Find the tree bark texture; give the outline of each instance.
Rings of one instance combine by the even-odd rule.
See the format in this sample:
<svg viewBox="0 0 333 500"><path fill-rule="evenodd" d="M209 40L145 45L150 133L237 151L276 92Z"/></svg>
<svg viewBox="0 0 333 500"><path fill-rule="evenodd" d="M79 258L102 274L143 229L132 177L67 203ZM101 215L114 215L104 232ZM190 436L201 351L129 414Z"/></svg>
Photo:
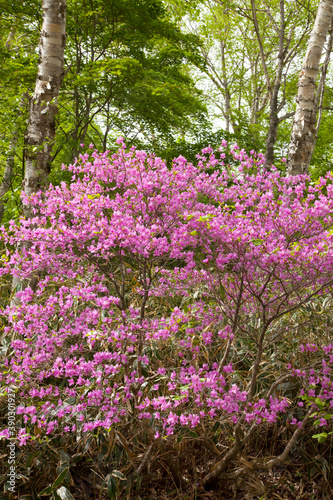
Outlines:
<svg viewBox="0 0 333 500"><path fill-rule="evenodd" d="M269 127L266 144L266 151L265 155L266 161L266 167L270 168L274 161L274 148L277 136L278 126L279 123L278 118L278 97L281 84L284 62L284 48L285 30L284 7L284 0L280 0L280 19L279 42L278 62L276 72L273 88L271 89L270 102L270 110Z"/></svg>
<svg viewBox="0 0 333 500"><path fill-rule="evenodd" d="M55 117L57 113L57 99L63 75L64 59L64 52L66 37L66 0L42 0L43 14L43 22L39 46L40 52L38 71L34 94L31 100L30 112L27 133L25 138L26 148L25 174L23 184L23 191L28 196L41 189L45 189L47 180L50 170L51 151L55 134Z"/></svg>
<svg viewBox="0 0 333 500"><path fill-rule="evenodd" d="M287 170L289 175L296 175L308 172L314 146L316 127L316 117L318 108L316 94L316 82L319 71L320 61L329 28L332 21L333 11L333 0L321 0L318 9L313 29L311 33L307 50L300 74L298 85L298 95L296 101L296 108L289 147Z"/></svg>
<svg viewBox="0 0 333 500"><path fill-rule="evenodd" d="M325 87L325 83L329 64L332 51L333 41L333 15L332 18L327 45L325 58L321 68L321 73L320 80L318 86L316 98L316 105L318 112L316 127L315 136L314 138L312 152L315 146L322 117L323 101Z"/></svg>
<svg viewBox="0 0 333 500"><path fill-rule="evenodd" d="M55 134L55 117L57 113L57 99L63 77L64 59L64 51L66 39L66 22L67 0L42 0L43 16L43 21L39 45L40 55L35 90L30 103L29 121L25 138L25 173L21 191L30 196L38 190L44 190L50 170L51 151ZM23 283L19 277L13 276L12 286L13 296L11 306L20 302L15 293L28 285L34 288L37 282L37 276L31 276L27 283ZM23 210L26 217L31 217L31 207L23 204Z"/></svg>

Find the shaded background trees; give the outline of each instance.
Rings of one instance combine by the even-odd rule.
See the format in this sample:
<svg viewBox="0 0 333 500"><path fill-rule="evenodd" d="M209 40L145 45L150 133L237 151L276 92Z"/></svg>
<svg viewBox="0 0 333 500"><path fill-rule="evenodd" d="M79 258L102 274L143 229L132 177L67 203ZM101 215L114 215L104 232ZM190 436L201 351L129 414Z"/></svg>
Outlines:
<svg viewBox="0 0 333 500"><path fill-rule="evenodd" d="M177 11L180 18L185 19L184 28L200 35L202 42L200 49L206 64L196 75L199 86L203 89L210 116L215 118L219 126L228 132L233 132L242 146L247 142L244 138L249 137L253 148L265 152L266 166L276 162L280 167L279 158L287 156L295 108L299 75L313 28L319 2L315 1L303 3L297 2L279 1L243 0L232 2L217 0L207 0L187 2L180 0L168 0ZM313 154L312 172L315 176L330 169L329 152L332 142L332 135L328 133L328 125L331 121L330 96L332 82L328 65L330 59L331 45L330 39L325 32L322 39L322 52L316 54L319 72L313 84L315 93L316 107L316 116L319 114L322 127L315 126L319 143ZM330 25L330 12L326 7L327 24Z"/></svg>
<svg viewBox="0 0 333 500"><path fill-rule="evenodd" d="M288 150L302 60L312 37L318 2L303 4L282 1L244 0L235 2L189 0L68 0L67 42L54 89L42 71L43 51L38 62L38 49L45 33L42 6L59 4L59 0L1 2L0 217L10 229L1 236L1 272L8 264L13 272L1 276L1 307L12 298L21 298L10 290L11 278L14 275L24 290L22 304L12 299L13 312L2 309L0 351L5 367L9 360L20 379L30 373L20 373L10 345L20 350L23 344L11 344L18 331L27 331L25 349L33 338L43 354L46 350L41 332L49 331L56 348L69 363L74 333L70 326L84 323L89 339L84 345L86 359L90 361L95 334L104 356L113 342L117 357L122 346L117 343L124 314L113 324L116 335L105 342L98 338L100 323L110 312L108 293L119 293L121 313L139 305L141 326L144 318L156 328L174 321L179 336L170 328L170 344L154 344L150 335L144 340L141 332L129 353L132 373L148 377L139 396L140 379L132 393L142 399L151 387L152 397L166 394L169 375L176 368L178 371L196 351L194 373L215 363L231 382L250 392L247 400L280 393L295 403L294 418L305 415L295 398L301 386L312 387L314 369L323 366L317 377L328 374L313 344L305 348L299 342L329 342L331 332L331 260L321 262L332 239L331 176L312 187L307 180L284 179L285 163L276 163L282 169L281 189L276 184L277 172L265 172L261 179L262 156L252 152L250 158L240 148L266 152L268 169ZM272 432L266 421L253 433L251 407L241 436L241 424L215 417L202 430L183 429L175 439L170 439L150 458L153 449L151 422L142 425L135 406L127 422L123 417L117 429L96 434L92 427L82 439L79 428L76 436L55 436L53 457L40 440L39 429L32 431L39 448L29 455L19 452L19 471L32 477L26 488L39 493L53 476L58 478L45 489L51 494L63 479L62 494L75 485L76 496L89 497L89 482L97 487L90 491L90 499L104 490L114 499L121 488L114 478L123 480L129 472L128 493L147 465L148 492L154 467L157 474L155 484L169 488L170 476L177 486L176 496L198 492L199 483L191 484L200 469L201 491L215 481L228 464L225 498L238 496L234 478L258 479L260 469L267 484L266 468L282 463L297 440L294 469L299 474L307 468L307 497L303 494L303 479L297 483L298 498L311 498L314 486L319 491L311 467L319 456L327 478L331 458L329 447L323 451L319 447L329 434L313 436L310 425L301 438L301 426L292 432L288 414L275 421ZM92 177L85 193L63 183L50 191L55 195L37 194L46 211L36 232L38 216L32 222L20 219L17 238L11 238L21 209L21 181L28 178L28 159L39 182L32 183L31 193L49 181L70 181L77 167L60 168L62 162L69 164L89 144L101 151L114 148L114 140L118 134L126 137L127 146L137 144L168 160L167 168L154 156L145 162L146 153L124 148L121 181L100 197L105 186L106 155L81 156L83 182ZM317 141L311 173L315 177L331 168L331 76L329 67L332 28L326 22L329 38L323 37L311 83ZM273 477L271 485L262 483L256 494L291 498L281 484L295 488L295 477L288 483L289 465L282 479ZM137 195L138 205L136 232L126 226L127 212L121 214L112 200L123 198L131 213ZM141 248L127 260L124 240L105 239L118 226ZM198 157L200 149L210 143L216 149L224 138L240 144L225 151L226 160L216 162L209 147ZM299 393L304 405L316 403L322 417L313 423L320 429L326 422L325 405L316 400L316 392ZM162 269L167 272L156 296L150 296L147 277ZM41 142L30 143L35 100L41 125L45 117L46 127L35 134ZM145 260L150 241L142 242L145 234L151 234L153 245L160 239L162 255L157 251L152 264ZM194 264L204 275L189 275L179 290L179 266ZM235 328L235 341L213 325L211 315L215 306L221 325ZM204 173L181 158L170 165L172 158L181 154L195 162L210 157ZM44 298L50 299L42 325L34 307ZM35 387L56 383L57 371L54 378L42 370ZM218 248L231 257L215 266L209 260ZM311 377L300 382L290 381L290 367ZM162 237L157 222L177 233L176 239ZM127 357L118 375L121 390L128 374ZM170 241L176 242L171 260L160 260ZM142 355L153 358L156 374L145 370ZM96 303L91 295L84 297L84 286L97 285ZM17 352L19 363L30 371L29 355ZM290 255L284 274L275 260ZM155 386L162 361L168 374ZM180 209L175 200L193 200L194 204ZM70 267L59 267L72 247ZM151 182L155 164L162 187ZM64 234L78 237L73 247L64 240ZM38 103L38 90L43 81L47 91ZM40 292L32 304L33 279ZM46 233L55 234L54 254ZM179 255L179 235L185 245L182 260ZM181 379L175 409L185 389ZM260 225L266 218L270 222L253 233L256 220ZM97 484L86 475L95 474L101 479ZM124 176L132 155L133 169ZM310 209L302 219L302 203ZM10 258L15 243L17 260ZM88 262L75 261L82 253ZM1 408L1 420L4 421L7 409ZM46 165L39 179L38 166ZM181 196L173 190L181 183ZM320 209L314 222L312 209ZM278 315L265 315L277 307ZM228 368L228 355L236 370ZM219 186L217 169L224 179ZM58 335L69 335L63 344ZM143 189L139 179L148 177ZM94 390L96 379L87 380ZM238 173L237 160L244 161ZM129 323L129 333L138 325ZM124 194L122 182L129 186Z"/></svg>
<svg viewBox="0 0 333 500"><path fill-rule="evenodd" d="M318 8L318 1L296 3L287 1L241 0L234 2L218 0L147 0L133 1L68 0L67 33L63 77L59 96L55 138L50 160L52 182L57 183L66 175L59 169L62 163L72 162L81 150L80 143L93 144L100 152L113 147L115 138L121 134L129 144L141 146L171 161L173 157L181 154L195 162L197 151L209 144L218 147L222 138L238 142L240 146L265 153L267 167L272 163L285 170L280 158L287 155L296 103L298 79ZM0 71L1 98L0 163L1 187L0 215L6 222L20 213L20 192L25 170L25 144L29 99L33 94L38 65L38 42L42 24L41 0L30 0L23 2L0 2L2 67ZM331 132L332 116L331 95L330 44L328 35L323 47L316 84L316 96L318 121L315 136L318 142L313 152L311 171L314 178L330 169L333 141Z"/></svg>
<svg viewBox="0 0 333 500"><path fill-rule="evenodd" d="M61 178L60 164L74 160L80 150L80 144L86 142L91 143L101 151L114 144L114 139L119 135L123 135L130 141L140 142L158 151L160 145L168 143L168 139L187 134L206 121L205 107L189 73L189 64L201 65L201 59L197 49L200 42L197 36L183 33L171 19L161 0L128 1L70 0L68 4L67 37L63 81L58 101L59 113L56 119L56 135L50 161L52 167L51 180L58 183ZM18 214L19 208L19 195L25 168L24 159L26 123L28 116L28 105L23 111L20 105L22 94L32 96L37 72L38 40L42 25L41 2L13 3L8 10L7 3L0 4L1 21L3 25L1 49L5 63L1 74L2 96L2 151L8 151L8 155L3 154L1 172L4 179L2 192L7 191L4 197L5 221ZM11 166L6 171L7 155Z"/></svg>

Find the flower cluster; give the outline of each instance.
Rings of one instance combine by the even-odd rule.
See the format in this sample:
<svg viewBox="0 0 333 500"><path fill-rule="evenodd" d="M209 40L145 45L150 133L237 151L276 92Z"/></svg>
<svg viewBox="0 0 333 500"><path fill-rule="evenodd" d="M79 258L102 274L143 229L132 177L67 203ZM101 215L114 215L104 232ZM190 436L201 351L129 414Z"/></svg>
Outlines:
<svg viewBox="0 0 333 500"><path fill-rule="evenodd" d="M11 339L0 375L1 385L15 388L21 401L17 410L21 423L20 444L58 432L85 432L102 427L108 429L127 419L147 419L155 436L170 435L183 426L193 428L201 423L228 420L247 426L275 422L282 413L292 412L292 405L284 395L277 397L267 386L263 393L258 392L261 366L267 350L285 334L277 329L280 320L315 298L326 294L333 284L333 186L331 173L314 186L306 175L283 178L277 170L264 171L264 157L232 147L236 166L224 170L223 147L218 157L210 147L204 149L195 166L182 157L175 159L170 170L161 159L132 148L128 151L120 139L120 149L115 155L94 153L82 155L67 169L73 173L71 185L50 186L46 193L38 193L23 201L32 205L34 217L11 223L1 236L7 252L2 256L1 276L15 275L24 286L16 294L17 300L3 311L5 337ZM313 393L307 393L307 404L319 405L316 399L319 390L327 408L332 408L331 374L332 356L328 347L322 351L322 366L316 372L308 369L292 372L304 386L313 376ZM310 355L318 355L318 348L311 342L300 348ZM37 278L37 285L31 288L32 278Z"/></svg>

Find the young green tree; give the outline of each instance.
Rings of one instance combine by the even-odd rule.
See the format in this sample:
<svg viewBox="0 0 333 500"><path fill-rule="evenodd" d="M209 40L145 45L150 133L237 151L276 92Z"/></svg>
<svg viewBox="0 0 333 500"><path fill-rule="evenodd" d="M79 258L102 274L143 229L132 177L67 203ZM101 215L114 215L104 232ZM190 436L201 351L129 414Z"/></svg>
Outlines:
<svg viewBox="0 0 333 500"><path fill-rule="evenodd" d="M195 87L187 66L193 62L200 63L197 51L198 37L183 33L171 19L160 0L142 0L135 2L125 0L104 2L100 0L71 0L68 5L68 15L66 61L68 72L64 81L64 88L59 100L60 110L60 125L54 157L58 163L75 157L80 150L80 143L91 142L102 151L111 146L118 135L123 135L129 140L141 139L156 149L160 143L175 135L182 134L191 129L197 117L203 115L204 109L199 92Z"/></svg>
<svg viewBox="0 0 333 500"><path fill-rule="evenodd" d="M200 34L203 44L202 51L206 64L201 73L206 75L205 96L218 117L224 121L224 127L227 132L232 128L234 132L248 129L252 134L254 148L265 149L266 164L267 168L273 163L276 150L281 144L286 151L287 134L284 129L289 127L290 119L294 113L294 101L297 91L298 68L306 50L308 39L317 5L315 1L308 5L280 0L238 0L234 3L220 0L203 0L191 3L192 7L180 0L169 0L172 5L181 6L179 12L189 20L186 24L192 31Z"/></svg>
<svg viewBox="0 0 333 500"><path fill-rule="evenodd" d="M51 182L59 182L64 174L58 167L64 162L71 162L80 151L80 143L92 143L101 150L111 147L116 136L123 135L130 141L137 141L158 152L162 147L206 125L205 106L189 72L189 64L201 65L198 50L198 36L184 34L171 17L160 0L141 0L137 2L126 0L103 2L99 0L67 0L67 35L63 71L57 65L52 69L58 73L51 82L44 78L45 69L38 69L37 55L38 37L41 31L43 18L40 1L32 0L24 4L12 2L9 7L0 1L0 21L3 33L0 52L4 57L4 66L0 69L1 105L0 143L2 151L12 151L15 142L15 153L0 155L1 193L6 221L18 214L13 205L19 205L19 193L22 180L27 194L45 184L51 168ZM26 130L27 109L19 108L21 96L27 93L31 96L36 91L31 106L28 130ZM33 165L40 161L42 165L37 174L33 172ZM52 100L58 93L57 103ZM37 88L35 84L38 70ZM55 113L57 104L59 113Z"/></svg>

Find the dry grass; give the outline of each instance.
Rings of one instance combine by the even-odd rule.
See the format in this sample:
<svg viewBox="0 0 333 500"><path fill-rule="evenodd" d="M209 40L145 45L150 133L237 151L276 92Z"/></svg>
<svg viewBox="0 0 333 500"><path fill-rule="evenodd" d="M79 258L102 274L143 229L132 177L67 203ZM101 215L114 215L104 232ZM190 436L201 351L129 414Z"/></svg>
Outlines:
<svg viewBox="0 0 333 500"><path fill-rule="evenodd" d="M312 428L304 433L291 454L287 463L272 470L265 470L253 465L277 455L283 448L291 433L287 425L280 424L273 427L261 426L238 458L231 463L212 491L206 491L203 485L203 478L223 454L230 439L229 435L220 434L211 438L200 429L197 437L184 435L182 440L173 437L161 443L155 442L150 447L148 434L141 428L133 435L133 428L124 426L123 431L100 432L76 443L75 437L54 439L48 443L18 449L17 470L19 476L16 495L6 494L0 498L34 500L38 498L38 493L54 481L63 470L69 469L64 483L75 499L82 500L88 499L101 500L112 498L119 500L181 499L196 500L200 499L251 500L295 499L300 500L320 499L327 500L333 497L333 461L331 455L331 441L320 445L312 437ZM2 440L1 455L1 479L3 486L6 479L6 450Z"/></svg>

